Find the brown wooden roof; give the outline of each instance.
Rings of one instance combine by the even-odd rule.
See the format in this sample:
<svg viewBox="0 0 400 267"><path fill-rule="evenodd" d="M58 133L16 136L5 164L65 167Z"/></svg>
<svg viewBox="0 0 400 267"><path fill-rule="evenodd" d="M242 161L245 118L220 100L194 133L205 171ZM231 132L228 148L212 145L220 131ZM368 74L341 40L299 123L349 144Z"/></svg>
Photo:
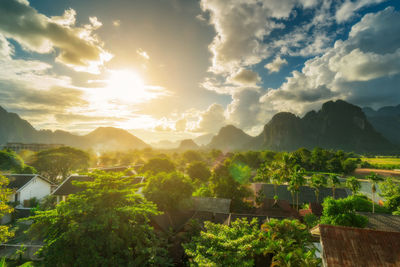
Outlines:
<svg viewBox="0 0 400 267"><path fill-rule="evenodd" d="M374 266L385 267L389 267L400 266L400 233L396 232L377 231L377 230L327 225L319 225L321 240L321 244L323 248L323 261L327 267L335 266L356 267L370 267Z"/></svg>

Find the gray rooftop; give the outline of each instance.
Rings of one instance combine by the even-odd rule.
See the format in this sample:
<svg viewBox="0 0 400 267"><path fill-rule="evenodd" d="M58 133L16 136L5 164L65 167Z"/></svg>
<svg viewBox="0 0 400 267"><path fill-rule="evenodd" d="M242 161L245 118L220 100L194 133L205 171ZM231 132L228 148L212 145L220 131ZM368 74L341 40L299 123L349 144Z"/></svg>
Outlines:
<svg viewBox="0 0 400 267"><path fill-rule="evenodd" d="M315 190L313 188L306 186L301 186L299 194L299 203L311 203L316 202ZM292 197L291 192L287 190L288 185L277 185L277 194L279 199L288 201L291 204L295 204ZM275 194L274 192L274 188L273 184L255 184L255 188L261 188L267 199L273 199ZM332 189L330 188L324 187L320 189L319 198L319 202L322 203L324 198L331 196L332 198ZM342 188L336 188L335 193L335 198L345 198L351 195L351 193L349 190ZM260 189L255 189L258 190Z"/></svg>

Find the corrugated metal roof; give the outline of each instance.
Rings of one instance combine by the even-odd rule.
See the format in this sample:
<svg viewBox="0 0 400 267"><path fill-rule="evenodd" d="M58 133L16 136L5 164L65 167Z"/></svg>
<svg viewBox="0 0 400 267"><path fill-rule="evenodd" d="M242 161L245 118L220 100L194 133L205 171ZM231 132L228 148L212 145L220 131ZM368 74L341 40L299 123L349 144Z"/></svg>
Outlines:
<svg viewBox="0 0 400 267"><path fill-rule="evenodd" d="M367 217L369 221L367 227L370 228L378 230L400 232L400 216L378 213L362 212L358 212L359 214Z"/></svg>
<svg viewBox="0 0 400 267"><path fill-rule="evenodd" d="M306 203L311 203L316 202L315 190L313 188L306 186L301 186L299 194L299 204ZM296 198L294 202L290 191L287 189L288 185L278 185L277 188L277 194L279 199L289 201L290 204L296 204ZM257 191L259 187L262 190L267 199L273 199L275 194L274 192L274 188L273 184L253 184ZM319 196L319 202L322 203L324 198L328 197L328 196L332 197L332 189L330 188L324 187L320 189ZM347 190L343 188L336 188L335 193L335 199L341 198L345 198L352 194Z"/></svg>
<svg viewBox="0 0 400 267"><path fill-rule="evenodd" d="M334 266L357 267L370 267L374 266L385 267L389 267L400 266L400 233L357 228L339 226L325 225L319 225L321 238L321 242L323 249L323 259L326 267Z"/></svg>

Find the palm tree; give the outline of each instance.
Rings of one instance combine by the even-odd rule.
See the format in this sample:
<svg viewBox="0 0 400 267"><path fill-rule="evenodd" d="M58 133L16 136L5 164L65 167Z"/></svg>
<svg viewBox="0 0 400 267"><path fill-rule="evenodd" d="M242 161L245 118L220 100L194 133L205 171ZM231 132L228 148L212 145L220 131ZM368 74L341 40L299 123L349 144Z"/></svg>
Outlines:
<svg viewBox="0 0 400 267"><path fill-rule="evenodd" d="M340 185L340 181L337 175L333 174L330 174L328 178L331 186L332 186L332 193L334 200L335 198L335 193L336 187Z"/></svg>
<svg viewBox="0 0 400 267"><path fill-rule="evenodd" d="M289 153L283 153L281 159L274 164L275 165L274 167L277 173L279 174L281 182L288 182L290 178L293 163Z"/></svg>
<svg viewBox="0 0 400 267"><path fill-rule="evenodd" d="M299 195L300 187L304 185L305 184L305 180L304 176L305 170L298 165L296 165L293 169L292 173L290 177L289 185L292 187L294 192L296 192L296 202L297 210L299 210Z"/></svg>
<svg viewBox="0 0 400 267"><path fill-rule="evenodd" d="M320 188L326 185L326 179L325 175L319 174L314 174L311 178L311 182L310 187L314 188L315 192L316 198L317 203L319 203L319 192Z"/></svg>
<svg viewBox="0 0 400 267"><path fill-rule="evenodd" d="M347 187L351 190L353 195L356 195L361 188L361 183L353 176L346 179L346 187Z"/></svg>
<svg viewBox="0 0 400 267"><path fill-rule="evenodd" d="M375 209L374 207L375 201L374 201L376 190L377 183L380 181L383 181L383 178L375 173L373 172L371 172L370 175L366 176L366 178L370 181L371 185L372 201L372 213L374 213Z"/></svg>

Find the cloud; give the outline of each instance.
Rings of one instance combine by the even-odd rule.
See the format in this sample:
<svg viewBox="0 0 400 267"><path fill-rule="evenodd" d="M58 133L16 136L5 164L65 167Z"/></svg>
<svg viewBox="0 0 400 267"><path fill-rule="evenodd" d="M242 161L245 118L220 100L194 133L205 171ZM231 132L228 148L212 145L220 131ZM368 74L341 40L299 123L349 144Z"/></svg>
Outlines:
<svg viewBox="0 0 400 267"><path fill-rule="evenodd" d="M121 21L119 20L114 20L112 23L114 27L119 27L121 25Z"/></svg>
<svg viewBox="0 0 400 267"><path fill-rule="evenodd" d="M233 100L228 106L227 109L229 123L236 125L246 130L251 128L254 126L264 122L264 118L261 118L262 114L261 110L260 97L262 96L261 92L251 89L247 89L237 92L232 96Z"/></svg>
<svg viewBox="0 0 400 267"><path fill-rule="evenodd" d="M348 39L343 41L339 40L322 54L306 61L301 71L293 71L284 83L276 89L269 88L263 93L261 89L257 90L243 89L232 94L233 102L228 105L227 112L228 121L248 131L264 124L276 113L282 111L289 111L301 116L307 111L319 108L323 102L333 99L343 99L355 104L363 106L367 105L376 107L384 105L397 105L400 98L400 91L397 86L400 82L400 26L392 21L400 21L400 12L389 7L379 12L365 15L360 21L351 28Z"/></svg>
<svg viewBox="0 0 400 267"><path fill-rule="evenodd" d="M251 86L257 86L257 82L258 84L261 80L261 79L258 73L251 70L243 69L242 69L236 73L229 79L233 80L231 81L240 85Z"/></svg>
<svg viewBox="0 0 400 267"><path fill-rule="evenodd" d="M286 59L283 59L279 56L277 56L273 61L265 65L264 67L270 71L268 72L279 72L282 66L288 64L288 63Z"/></svg>
<svg viewBox="0 0 400 267"><path fill-rule="evenodd" d="M184 117L183 119L177 120L175 124L175 127L176 131L180 132L184 132L186 130L187 122L187 121Z"/></svg>
<svg viewBox="0 0 400 267"><path fill-rule="evenodd" d="M200 118L198 122L197 128L193 130L197 132L209 133L213 133L217 132L220 128L226 124L226 120L224 112L224 108L219 104L214 103L208 107L208 109L200 114Z"/></svg>
<svg viewBox="0 0 400 267"><path fill-rule="evenodd" d="M54 51L58 51L56 61L68 66L77 71L82 71L94 73L98 73L101 66L107 61L111 59L111 54L105 51L102 42L92 33L102 25L95 17L89 18L90 23L81 27L75 26L75 19L76 13L73 9L66 10L63 16L49 17L39 13L36 9L32 8L27 0L2 0L0 3L0 32L7 38L15 39L25 50L41 53L50 53Z"/></svg>
<svg viewBox="0 0 400 267"><path fill-rule="evenodd" d="M214 27L216 31L216 35L209 48L213 56L211 70L215 73L235 72L240 68L258 63L264 58L268 57L270 53L262 40L274 30L282 28L284 25L276 22L271 18L280 19L284 19L289 16L296 1L286 0L280 1L276 0L262 1L208 0L201 0L201 6L204 12L210 12L210 22Z"/></svg>
<svg viewBox="0 0 400 267"><path fill-rule="evenodd" d="M324 54L311 59L306 62L301 72L296 71L292 72L292 76L287 78L286 82L277 89L270 89L261 97L261 102L272 106L274 110L284 109L298 113L301 113L331 98L341 98L356 104L365 104L368 98L370 105L383 104L397 104L400 95L397 84L400 78L400 45L398 37L400 33L400 27L395 23L389 23L400 19L400 13L389 7L382 11L365 15L360 22L354 25L351 30L348 39L344 41L338 41ZM386 34L387 38L382 38L382 32ZM365 40L372 40L366 44Z"/></svg>
<svg viewBox="0 0 400 267"><path fill-rule="evenodd" d="M370 6L371 5L380 3L385 1L387 0L357 0L355 1L345 0L341 6L337 8L336 14L335 16L338 23L342 23L347 21L351 19L354 15L356 11L364 7Z"/></svg>

